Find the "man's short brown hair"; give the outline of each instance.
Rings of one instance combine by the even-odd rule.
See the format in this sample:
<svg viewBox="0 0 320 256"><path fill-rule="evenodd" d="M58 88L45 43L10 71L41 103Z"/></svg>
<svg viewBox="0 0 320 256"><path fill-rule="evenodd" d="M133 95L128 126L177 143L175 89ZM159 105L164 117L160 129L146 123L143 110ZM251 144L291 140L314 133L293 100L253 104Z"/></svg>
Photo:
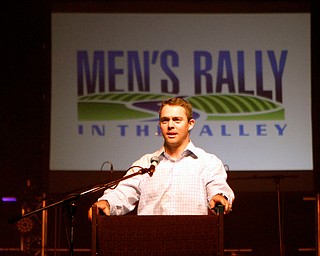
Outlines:
<svg viewBox="0 0 320 256"><path fill-rule="evenodd" d="M171 98L163 101L159 110L159 119L161 115L161 112L164 106L168 105L173 106L180 106L184 108L185 110L188 121L192 119L193 119L192 105L186 100L182 98L176 97L175 98Z"/></svg>

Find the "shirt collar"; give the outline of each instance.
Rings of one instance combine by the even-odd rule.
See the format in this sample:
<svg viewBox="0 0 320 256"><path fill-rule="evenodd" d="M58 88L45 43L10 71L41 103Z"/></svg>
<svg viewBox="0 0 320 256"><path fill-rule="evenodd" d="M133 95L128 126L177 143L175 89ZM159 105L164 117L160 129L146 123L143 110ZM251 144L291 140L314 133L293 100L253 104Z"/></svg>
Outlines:
<svg viewBox="0 0 320 256"><path fill-rule="evenodd" d="M195 146L192 141L190 141L187 146L186 148L181 155L181 158L190 156L196 159L198 158L196 151L197 151ZM158 156L159 156L160 160L164 158L168 158L168 155L165 153L163 145L157 152Z"/></svg>

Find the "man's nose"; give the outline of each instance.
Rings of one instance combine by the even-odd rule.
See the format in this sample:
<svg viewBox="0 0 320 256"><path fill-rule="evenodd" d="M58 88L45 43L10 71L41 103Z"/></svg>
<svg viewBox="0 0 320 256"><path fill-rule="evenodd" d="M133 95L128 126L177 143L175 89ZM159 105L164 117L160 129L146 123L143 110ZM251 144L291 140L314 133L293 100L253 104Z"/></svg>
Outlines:
<svg viewBox="0 0 320 256"><path fill-rule="evenodd" d="M173 120L169 120L168 124L168 128L173 128L174 127L174 123Z"/></svg>

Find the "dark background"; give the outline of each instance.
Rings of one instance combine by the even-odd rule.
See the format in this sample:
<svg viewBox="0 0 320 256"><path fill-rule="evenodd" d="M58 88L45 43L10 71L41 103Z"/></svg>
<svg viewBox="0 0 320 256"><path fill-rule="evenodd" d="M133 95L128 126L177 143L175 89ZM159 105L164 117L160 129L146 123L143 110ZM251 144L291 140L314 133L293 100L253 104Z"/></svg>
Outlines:
<svg viewBox="0 0 320 256"><path fill-rule="evenodd" d="M34 227L31 233L23 235L17 230L17 223L8 224L6 219L21 213L22 208L30 211L40 208L43 198L49 204L62 199L69 193L82 190L95 184L115 179L123 175L123 171L112 174L106 171L82 172L58 172L50 173L49 168L51 65L50 15L52 10L59 11L68 11L172 13L245 13L284 12L311 12L312 44L312 109L314 170L291 172L282 171L276 172L243 172L229 171L229 182L235 191L236 197L233 213L225 217L225 249L252 249L253 252L238 252L239 255L279 255L279 241L278 210L280 209L285 255L316 255L315 251L304 251L300 248L316 248L316 211L314 198L320 187L319 176L319 94L320 90L319 73L319 1L292 0L288 1L264 0L232 1L228 0L144 1L42 1L31 0L29 1L7 1L2 3L1 14L1 75L0 112L1 116L0 133L0 143L1 147L0 162L1 177L0 182L0 196L14 196L19 200L15 203L1 203L0 209L1 225L0 255L15 252L8 252L2 248L21 248L21 236L24 242L29 239L28 248L23 251L34 256L39 248L39 233L41 235L41 212L31 217ZM75 239L76 255L91 255L83 249L89 249L91 244L91 235L90 222L86 219L87 210L99 195L94 194L77 201L77 209L75 225ZM59 253L67 255L61 248L68 248L67 240L68 226L64 207L53 207L48 212L48 248L60 248ZM280 196L280 208L278 206L278 191Z"/></svg>

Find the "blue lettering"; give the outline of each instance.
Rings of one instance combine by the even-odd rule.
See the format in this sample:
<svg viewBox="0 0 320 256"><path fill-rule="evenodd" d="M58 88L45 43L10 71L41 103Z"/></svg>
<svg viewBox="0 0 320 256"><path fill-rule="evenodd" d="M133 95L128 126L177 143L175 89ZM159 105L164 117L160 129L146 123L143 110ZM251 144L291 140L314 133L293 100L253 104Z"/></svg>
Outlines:
<svg viewBox="0 0 320 256"><path fill-rule="evenodd" d="M239 136L249 136L249 134L244 132L246 131L245 130L244 125L240 124L239 127Z"/></svg>
<svg viewBox="0 0 320 256"><path fill-rule="evenodd" d="M179 81L177 77L173 72L169 66L168 62L168 58L171 58L171 64L170 66L174 67L178 67L179 63L179 59L177 53L173 51L167 50L168 51L164 51L161 55L161 67L164 72L170 79L172 83L172 85L171 89L169 89L168 80L164 79L161 80L161 92L163 93L167 93L178 94L179 92Z"/></svg>
<svg viewBox="0 0 320 256"><path fill-rule="evenodd" d="M216 92L221 93L222 91L222 85L225 84L228 86L228 92L235 93L235 88L233 76L233 75L230 52L228 51L223 51L219 52L218 64L217 77L216 88Z"/></svg>
<svg viewBox="0 0 320 256"><path fill-rule="evenodd" d="M162 135L162 134L159 124L157 127L157 133L156 131L155 135L161 137Z"/></svg>
<svg viewBox="0 0 320 256"><path fill-rule="evenodd" d="M120 136L124 137L125 135L126 137L126 128L129 126L127 125L118 125L117 127L121 128L120 129Z"/></svg>
<svg viewBox="0 0 320 256"><path fill-rule="evenodd" d="M235 124L233 125L223 124L212 127L208 124L204 124L201 128L198 136L206 136L211 137L219 135L213 131L220 129L220 136L233 136L246 137L253 136L248 131L251 126L243 124L238 124L238 134L234 131L230 132L229 128L235 128ZM136 125L135 127L136 137L146 137L150 136L150 129L155 130L154 135L161 137L162 136L161 131L159 125L155 126L145 125ZM255 124L254 126L256 130L255 136L268 136L268 133L271 127L266 124ZM106 136L106 125L91 125L91 135L94 136L96 135L101 136ZM124 125L119 125L115 126L118 127L120 132L119 135L122 137L128 136L128 131L134 129L131 126L122 124ZM285 129L287 128L287 124L274 124L272 127L275 127L276 133L279 136L284 136ZM85 125L79 123L78 128L78 135L84 135L86 131L90 129L86 129Z"/></svg>
<svg viewBox="0 0 320 256"><path fill-rule="evenodd" d="M275 124L275 127L278 132L279 137L280 136L283 136L284 132L285 128L286 130L287 125L285 124L282 128L279 124Z"/></svg>
<svg viewBox="0 0 320 256"><path fill-rule="evenodd" d="M136 135L140 137L140 135L141 137L144 132L145 136L149 136L149 126L146 125L143 127L139 125L139 126L136 127Z"/></svg>
<svg viewBox="0 0 320 256"><path fill-rule="evenodd" d="M78 125L78 134L83 135L84 131L83 125Z"/></svg>
<svg viewBox="0 0 320 256"><path fill-rule="evenodd" d="M140 64L138 52L136 51L129 51L128 54L128 90L130 91L134 91L134 76L136 76L138 88L139 93L140 92L148 92L150 91L150 87L149 60L149 53L145 51L143 55L144 56L143 60L144 66L144 72L142 72L141 64Z"/></svg>
<svg viewBox="0 0 320 256"><path fill-rule="evenodd" d="M224 136L231 136L231 134L229 133L227 133L227 129L226 125L221 125L221 135Z"/></svg>
<svg viewBox="0 0 320 256"><path fill-rule="evenodd" d="M244 59L244 52L242 51L238 51L237 53L238 71L238 87L239 93L249 94L252 95L254 94L254 91L250 90L246 90L245 85L245 76Z"/></svg>
<svg viewBox="0 0 320 256"><path fill-rule="evenodd" d="M256 81L257 91L257 95L265 98L272 99L272 91L268 90L264 90L263 85L263 64L262 55L262 51L256 51L255 55L256 59Z"/></svg>
<svg viewBox="0 0 320 256"><path fill-rule="evenodd" d="M209 126L208 125L204 125L201 130L200 135L201 137L203 134L207 134L209 136L213 136L213 134Z"/></svg>
<svg viewBox="0 0 320 256"><path fill-rule="evenodd" d="M213 93L213 88L212 77L210 73L209 72L211 71L212 67L212 60L211 55L209 52L203 51L195 51L194 54L194 78L195 94L201 94L201 79L204 78L206 86L206 93ZM204 65L203 68L201 64L202 64L201 60L203 59L203 63Z"/></svg>
<svg viewBox="0 0 320 256"><path fill-rule="evenodd" d="M104 63L104 51L95 51L93 54L93 61L92 72L90 71L89 62L88 51L77 51L77 80L78 92L78 96L84 95L84 87L86 87L88 94L95 93L97 89L96 88L97 80L98 78L99 90L100 93L105 92Z"/></svg>
<svg viewBox="0 0 320 256"><path fill-rule="evenodd" d="M108 71L109 77L108 81L109 85L109 91L112 92L121 92L125 90L121 89L117 89L116 86L116 76L118 75L122 75L124 72L124 70L116 67L116 58L121 57L123 57L124 54L123 51L110 51L108 54Z"/></svg>
<svg viewBox="0 0 320 256"><path fill-rule="evenodd" d="M276 95L276 101L282 103L282 78L286 61L288 51L286 50L287 51L282 51L281 54L279 62L279 67L277 67L277 63L274 51L269 51L267 52L272 69L275 80L275 85L276 91L275 89Z"/></svg>
<svg viewBox="0 0 320 256"><path fill-rule="evenodd" d="M105 126L92 125L91 133L93 136L97 134L99 136L105 136Z"/></svg>
<svg viewBox="0 0 320 256"><path fill-rule="evenodd" d="M266 130L266 126L265 124L259 125L259 124L256 126L257 130L257 136L265 136L267 135Z"/></svg>

